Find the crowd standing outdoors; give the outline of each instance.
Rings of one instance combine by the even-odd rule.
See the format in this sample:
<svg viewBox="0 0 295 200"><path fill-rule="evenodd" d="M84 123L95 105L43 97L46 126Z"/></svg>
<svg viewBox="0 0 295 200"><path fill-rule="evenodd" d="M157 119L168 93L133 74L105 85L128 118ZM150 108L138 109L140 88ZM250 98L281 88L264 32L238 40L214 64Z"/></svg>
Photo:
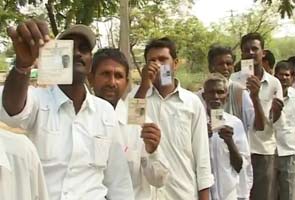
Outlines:
<svg viewBox="0 0 295 200"><path fill-rule="evenodd" d="M96 40L95 35L88 26L74 25L57 36L58 40L73 40L73 82L69 85L51 85L46 87L30 86L30 73L32 68L38 68L39 49L51 40L47 23L31 19L20 24L15 28L9 28L7 32L12 41L16 56L15 65L9 73L0 93L0 120L11 127L18 127L26 130L26 136L0 130L0 200L7 200L105 200L263 200L295 200L295 125L293 121L295 117L295 95L294 82L295 56L276 63L272 51L264 49L264 39L259 33L249 33L243 36L240 43L241 59L235 66L235 56L229 46L213 45L208 52L208 68L210 73L199 91L189 91L181 87L180 81L174 77L179 65L176 44L167 37L153 39L145 46L144 57L146 64L142 70L140 86L135 87L126 95L129 85L129 64L124 54L117 49L110 48L100 49L92 55ZM145 103L145 121L140 125L128 124L129 102L136 99ZM241 69L241 64L244 59L253 60L253 73L243 80L244 75ZM221 126L216 127L214 123L216 111L220 111L218 119Z"/></svg>

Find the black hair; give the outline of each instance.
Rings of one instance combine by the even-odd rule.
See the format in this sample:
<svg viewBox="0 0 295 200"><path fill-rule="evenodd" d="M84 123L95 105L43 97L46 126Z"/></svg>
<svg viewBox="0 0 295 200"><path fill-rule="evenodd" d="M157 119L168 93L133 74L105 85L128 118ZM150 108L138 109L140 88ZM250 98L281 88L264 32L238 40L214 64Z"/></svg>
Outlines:
<svg viewBox="0 0 295 200"><path fill-rule="evenodd" d="M144 57L147 62L147 55L150 50L150 49L157 48L168 48L169 50L169 52L172 58L175 59L177 58L176 46L174 42L170 39L168 37L164 37L159 39L154 39L149 42L146 46L144 52Z"/></svg>
<svg viewBox="0 0 295 200"><path fill-rule="evenodd" d="M259 40L261 45L261 48L264 49L264 38L261 36L262 35L256 32L251 32L253 33L249 33L243 36L242 37L240 47L242 50L242 46L247 42L250 40Z"/></svg>
<svg viewBox="0 0 295 200"><path fill-rule="evenodd" d="M295 56L290 56L292 57L289 57L287 61L288 61L295 71Z"/></svg>
<svg viewBox="0 0 295 200"><path fill-rule="evenodd" d="M263 61L268 61L270 68L273 69L276 61L273 53L269 50L264 50L265 54L264 58L263 56Z"/></svg>
<svg viewBox="0 0 295 200"><path fill-rule="evenodd" d="M294 76L294 70L291 64L286 60L282 60L278 62L275 67L275 73L276 75L279 71L280 70L290 70L292 76L293 74Z"/></svg>
<svg viewBox="0 0 295 200"><path fill-rule="evenodd" d="M235 61L235 56L232 51L230 47L225 46L213 45L208 52L207 58L208 60L208 65L209 71L211 71L213 66L214 59L218 56L223 55L229 55L227 54L231 55L234 63Z"/></svg>
<svg viewBox="0 0 295 200"><path fill-rule="evenodd" d="M93 59L91 72L95 75L96 69L102 61L109 59L113 60L125 67L126 77L128 77L129 71L129 65L127 59L123 53L118 49L114 48L102 48L104 49L100 49L93 55Z"/></svg>

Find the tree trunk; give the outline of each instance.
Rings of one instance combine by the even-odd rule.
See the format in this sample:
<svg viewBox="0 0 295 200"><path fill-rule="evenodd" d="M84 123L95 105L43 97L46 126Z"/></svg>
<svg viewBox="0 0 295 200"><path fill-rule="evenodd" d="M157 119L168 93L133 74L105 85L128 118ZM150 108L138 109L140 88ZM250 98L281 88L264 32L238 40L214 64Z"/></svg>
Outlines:
<svg viewBox="0 0 295 200"><path fill-rule="evenodd" d="M47 0L49 1L45 4L48 14L48 15L50 22L51 28L53 32L54 36L57 36L59 32L57 26L55 16L53 12L52 0Z"/></svg>
<svg viewBox="0 0 295 200"><path fill-rule="evenodd" d="M120 0L120 36L119 47L122 52L123 52L127 59L130 67L129 70L129 83L124 95L123 95L122 99L125 99L127 95L131 89L131 79L132 81L131 74L131 68L130 50L129 31L129 0Z"/></svg>

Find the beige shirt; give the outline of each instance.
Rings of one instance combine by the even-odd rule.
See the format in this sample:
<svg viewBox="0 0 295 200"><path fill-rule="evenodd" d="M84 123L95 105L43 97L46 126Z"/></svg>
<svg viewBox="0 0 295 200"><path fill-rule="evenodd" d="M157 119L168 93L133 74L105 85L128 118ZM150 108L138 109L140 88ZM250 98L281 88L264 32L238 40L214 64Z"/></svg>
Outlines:
<svg viewBox="0 0 295 200"><path fill-rule="evenodd" d="M2 129L0 129L0 200L48 200L48 197L45 180L40 160L39 160L37 152L34 146L26 136L22 135L18 135Z"/></svg>
<svg viewBox="0 0 295 200"><path fill-rule="evenodd" d="M269 119L270 111L273 98L275 97L283 100L282 88L279 80L265 71L264 70L263 76L261 80L261 85L259 93L259 97L264 113L265 120L266 122L265 126L264 131L259 131L253 130L255 129L250 130L249 136L249 140L251 151L251 153L266 155L274 155L276 148L276 141L274 132L274 128L282 126L284 122L284 115L281 116L279 120L278 120L273 124ZM231 78L233 81L240 82L240 72L236 72L231 75Z"/></svg>
<svg viewBox="0 0 295 200"><path fill-rule="evenodd" d="M159 189L156 195L158 199L181 200L194 200L198 199L198 191L211 187L214 182L211 170L207 128L206 113L198 97L189 91L182 89L178 83L177 89L165 98L162 98L158 91L154 88L150 88L147 95L147 114L153 122L159 125L162 133L161 140L159 147L168 161L169 167L171 173L165 186Z"/></svg>

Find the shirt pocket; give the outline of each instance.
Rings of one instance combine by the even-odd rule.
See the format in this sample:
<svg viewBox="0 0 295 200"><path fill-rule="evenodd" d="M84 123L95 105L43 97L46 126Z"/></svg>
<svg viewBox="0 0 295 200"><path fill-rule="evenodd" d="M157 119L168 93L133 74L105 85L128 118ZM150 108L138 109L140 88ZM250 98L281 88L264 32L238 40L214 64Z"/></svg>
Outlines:
<svg viewBox="0 0 295 200"><path fill-rule="evenodd" d="M107 138L106 137L94 136L93 139L93 151L92 156L93 154L93 159L91 165L93 165L95 167L102 168L106 168L109 155L110 145L111 141Z"/></svg>
<svg viewBox="0 0 295 200"><path fill-rule="evenodd" d="M168 133L170 140L179 147L183 148L187 148L190 143L191 145L191 119L190 112L183 111L183 112L176 111L176 112L169 114L169 118L170 126L171 126L170 133Z"/></svg>
<svg viewBox="0 0 295 200"><path fill-rule="evenodd" d="M57 158L58 152L59 146L58 148L58 143L60 140L60 131L56 130L52 130L44 129L41 128L39 134L34 138L34 142L36 146L41 160L48 161Z"/></svg>

